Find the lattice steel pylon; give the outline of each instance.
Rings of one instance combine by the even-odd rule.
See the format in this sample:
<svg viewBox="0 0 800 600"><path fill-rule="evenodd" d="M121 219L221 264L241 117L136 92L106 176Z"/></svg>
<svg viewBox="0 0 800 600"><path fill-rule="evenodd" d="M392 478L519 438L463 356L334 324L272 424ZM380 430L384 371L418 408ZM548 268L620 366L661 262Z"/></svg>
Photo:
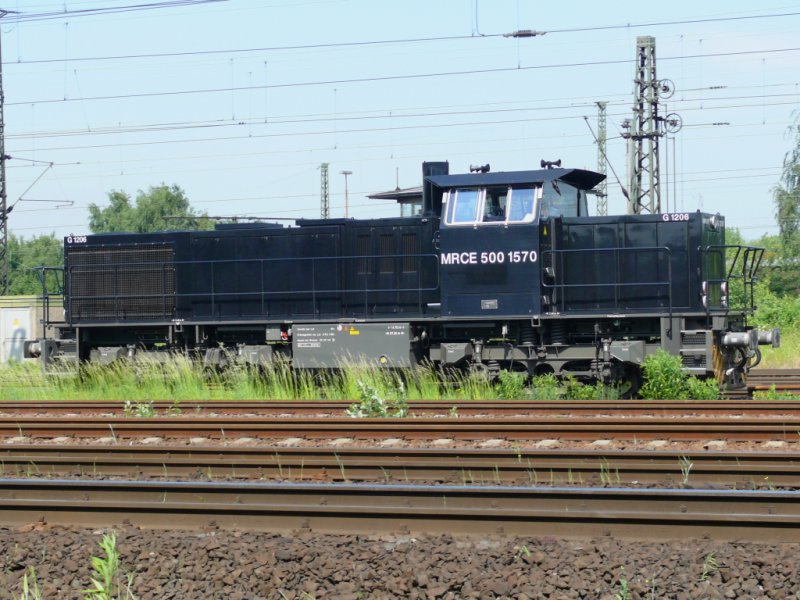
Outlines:
<svg viewBox="0 0 800 600"><path fill-rule="evenodd" d="M674 91L674 84L669 80L657 80L656 72L655 37L641 35L637 40L637 50L634 83L634 96L633 117L630 122L626 121L622 126L629 130L622 134L628 141L629 169L628 214L657 213L661 212L660 185L659 138L668 133L675 133L683 126L680 117L674 113L663 117L659 116L659 99L669 98Z"/></svg>
<svg viewBox="0 0 800 600"><path fill-rule="evenodd" d="M326 219L330 218L329 191L329 163L323 163L320 165L321 177L320 208L320 216L322 219Z"/></svg>
<svg viewBox="0 0 800 600"><path fill-rule="evenodd" d="M596 104L598 108L597 119L598 134L597 135L597 146L598 150L597 163L597 172L607 176L607 166L606 143L607 138L606 117L606 112L607 102L599 100ZM596 207L598 216L604 216L608 214L608 207L607 180L603 179L601 183L596 186L595 190L597 201Z"/></svg>
<svg viewBox="0 0 800 600"><path fill-rule="evenodd" d="M660 135L658 124L658 82L656 76L655 38L651 36L639 36L637 40L637 49L634 82L634 95L633 118L630 124L629 139L629 187L628 214L660 213L660 167L658 143Z"/></svg>

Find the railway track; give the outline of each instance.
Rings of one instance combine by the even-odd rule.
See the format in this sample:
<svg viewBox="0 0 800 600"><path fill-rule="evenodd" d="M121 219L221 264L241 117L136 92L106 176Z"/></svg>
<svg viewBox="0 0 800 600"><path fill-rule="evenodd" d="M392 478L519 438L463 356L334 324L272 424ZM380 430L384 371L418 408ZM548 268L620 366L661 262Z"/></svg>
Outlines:
<svg viewBox="0 0 800 600"><path fill-rule="evenodd" d="M800 486L800 453L730 452L612 451L447 449L301 448L187 448L183 446L151 447L42 446L28 445L0 448L0 476L57 477L72 476L218 480L230 479L307 482L377 482L389 483L434 482L482 484L512 483L526 485L570 484L575 485L678 485L708 486L721 485L752 488L792 488Z"/></svg>
<svg viewBox="0 0 800 600"><path fill-rule="evenodd" d="M343 533L414 532L458 534L512 533L516 535L599 536L669 539L707 536L722 539L779 542L800 542L800 492L665 489L651 490L580 488L528 488L497 486L290 484L113 481L85 481L5 479L0 480L0 522L7 526L39 522L50 524L93 527L128 525L176 529L233 528L255 531L296 530Z"/></svg>
<svg viewBox="0 0 800 600"><path fill-rule="evenodd" d="M800 416L800 397L796 399L768 401L736 400L684 400L666 401L632 400L609 401L605 400L516 401L502 400L480 401L469 400L447 401L410 401L409 406L410 416L542 415L561 416L591 415L626 416L747 415L751 416L780 414ZM344 415L353 401L219 401L193 400L176 403L168 401L153 401L152 408L157 415L194 416L244 415L249 416ZM0 401L0 419L12 416L67 415L80 418L84 416L124 416L124 401Z"/></svg>
<svg viewBox="0 0 800 600"><path fill-rule="evenodd" d="M114 442L124 438L150 437L175 438L203 437L225 442L240 437L262 438L343 439L369 440L395 438L431 440L442 438L467 440L497 438L512 440L538 440L554 438L565 440L643 440L664 439L683 441L721 439L741 441L765 441L772 440L795 441L800 440L800 416L763 417L737 416L729 417L604 417L566 416L470 418L357 419L336 417L276 418L258 416L236 417L121 418L115 416L82 418L45 416L29 418L0 418L0 436L19 438L104 437Z"/></svg>
<svg viewBox="0 0 800 600"><path fill-rule="evenodd" d="M747 386L747 393L751 398L755 392L768 392L773 386L776 392L800 394L800 369L754 369L748 377Z"/></svg>

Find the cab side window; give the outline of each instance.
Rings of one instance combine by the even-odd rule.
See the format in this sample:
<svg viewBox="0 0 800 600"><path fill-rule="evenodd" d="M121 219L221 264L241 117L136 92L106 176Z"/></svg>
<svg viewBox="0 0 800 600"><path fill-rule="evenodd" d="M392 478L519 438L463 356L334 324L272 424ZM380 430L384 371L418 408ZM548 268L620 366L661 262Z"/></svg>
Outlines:
<svg viewBox="0 0 800 600"><path fill-rule="evenodd" d="M447 222L450 224L464 224L476 222L481 195L481 190L476 190L462 189L449 192L447 204Z"/></svg>
<svg viewBox="0 0 800 600"><path fill-rule="evenodd" d="M575 188L563 182L551 182L550 186L546 184L540 208L540 219L546 219L552 217L575 217L580 216L580 195Z"/></svg>

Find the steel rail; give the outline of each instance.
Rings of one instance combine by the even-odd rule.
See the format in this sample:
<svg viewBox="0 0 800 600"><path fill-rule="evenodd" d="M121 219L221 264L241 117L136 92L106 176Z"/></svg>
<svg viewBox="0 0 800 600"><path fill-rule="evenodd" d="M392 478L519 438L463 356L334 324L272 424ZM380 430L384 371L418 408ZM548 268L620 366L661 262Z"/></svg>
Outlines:
<svg viewBox="0 0 800 600"><path fill-rule="evenodd" d="M542 417L359 419L337 417L313 418L293 418L248 416L232 417L165 417L142 418L94 417L82 419L46 416L35 418L0 418L0 436L17 437L49 437L64 436L125 438L150 436L175 437L200 436L222 440L238 437L274 438L278 437L379 439L384 438L433 439L440 438L473 439L501 438L513 440L557 438L567 440L595 440L599 439L636 440L667 439L679 441L719 439L759 441L800 439L800 417L757 418L753 417L684 417Z"/></svg>
<svg viewBox="0 0 800 600"><path fill-rule="evenodd" d="M800 369L759 369L752 372L747 381L747 393L751 396L756 392L765 392L770 390L774 387L775 391L781 392L800 393Z"/></svg>
<svg viewBox="0 0 800 600"><path fill-rule="evenodd" d="M726 415L735 414L750 415L779 414L800 416L800 398L796 400L756 401L704 401L692 400L658 401L636 400L612 401L600 400L522 401L497 400L409 401L410 414L448 414L454 409L460 416L488 414L501 415L533 414L544 415L593 415L597 414L620 415ZM151 405L157 412L178 408L184 413L201 411L225 414L277 414L310 415L321 413L344 413L353 401L289 401L255 400L248 401L184 400L179 402L160 400ZM123 415L124 401L0 401L0 414L25 414L34 413L79 415L89 413L109 413Z"/></svg>
<svg viewBox="0 0 800 600"><path fill-rule="evenodd" d="M397 532L456 533L508 533L516 535L601 536L670 539L705 536L743 541L800 542L800 491L736 491L671 489L637 490L618 488L528 488L501 486L294 484L34 480L28 479L1 479L0 484L0 521L5 527L38 521L58 525L98 527L126 525L175 529L218 527L263 531L288 530L358 533Z"/></svg>
<svg viewBox="0 0 800 600"><path fill-rule="evenodd" d="M800 487L800 453L732 452L531 450L525 449L455 449L293 448L271 447L249 448L188 448L184 446L132 446L114 447L25 445L0 447L0 476L54 477L59 476L188 478L194 480L248 479L298 481L363 482L412 482L489 483L601 485L618 484L659 484L724 485L749 488Z"/></svg>
<svg viewBox="0 0 800 600"><path fill-rule="evenodd" d="M723 396L726 401L746 399L753 399L756 393L768 392L773 390L780 393L788 393L800 398L800 369L768 369L758 368L751 371L748 375L745 387L724 391ZM758 398L759 403L764 400Z"/></svg>

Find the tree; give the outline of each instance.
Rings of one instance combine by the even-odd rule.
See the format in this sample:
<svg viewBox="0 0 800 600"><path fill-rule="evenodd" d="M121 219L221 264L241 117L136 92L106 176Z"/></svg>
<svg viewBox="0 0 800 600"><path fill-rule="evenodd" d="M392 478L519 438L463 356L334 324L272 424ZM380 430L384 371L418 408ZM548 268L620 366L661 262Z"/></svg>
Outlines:
<svg viewBox="0 0 800 600"><path fill-rule="evenodd" d="M779 234L778 239L762 240L773 243L768 244L764 263L768 270L767 278L770 291L780 296L787 295L797 295L800 291L800 115L788 131L794 135L794 148L785 154L780 182L773 190Z"/></svg>
<svg viewBox="0 0 800 600"><path fill-rule="evenodd" d="M38 295L42 294L42 288L34 268L42 266L59 267L63 266L63 245L62 240L56 238L54 234L44 235L27 240L17 236L12 233L9 237L8 249L9 261L9 295Z"/></svg>
<svg viewBox="0 0 800 600"><path fill-rule="evenodd" d="M788 256L795 257L799 255L797 251L800 247L798 236L800 229L800 118L798 118L790 130L794 132L795 140L795 147L787 153L784 159L781 182L773 191L776 208L776 217L780 230L780 235L784 246L784 250L788 252Z"/></svg>
<svg viewBox="0 0 800 600"><path fill-rule="evenodd" d="M134 206L128 193L114 190L108 194L110 204L103 209L93 203L89 205L90 216L89 227L93 233L122 232L144 233L174 229L211 229L214 223L205 218L205 213L194 212L182 189L176 185L169 186L163 184L155 187L150 187L146 193L139 189Z"/></svg>

